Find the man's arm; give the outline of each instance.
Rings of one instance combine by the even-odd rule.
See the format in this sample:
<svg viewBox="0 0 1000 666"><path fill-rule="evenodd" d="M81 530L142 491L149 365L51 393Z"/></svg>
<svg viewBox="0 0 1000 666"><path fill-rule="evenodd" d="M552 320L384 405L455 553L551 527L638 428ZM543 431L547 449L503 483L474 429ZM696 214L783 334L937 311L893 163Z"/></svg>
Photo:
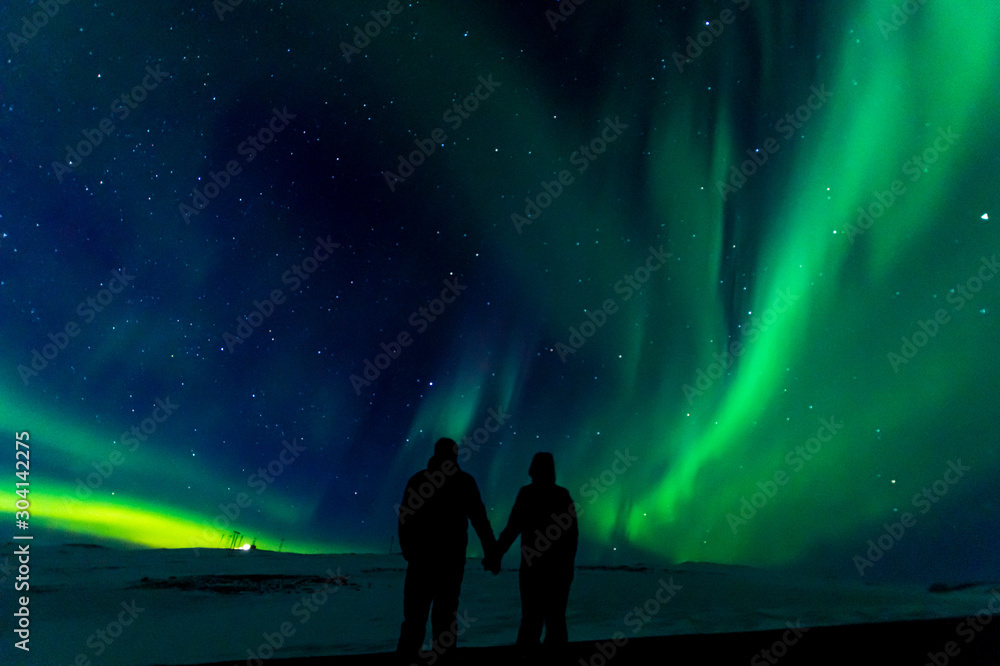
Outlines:
<svg viewBox="0 0 1000 666"><path fill-rule="evenodd" d="M404 490L403 497L397 512L398 522L398 537L401 551L405 560L410 561L412 536L414 524L412 519L415 512L406 505L410 483L408 482Z"/></svg>
<svg viewBox="0 0 1000 666"><path fill-rule="evenodd" d="M496 545L496 540L491 526L475 480L469 475L469 480L466 513L482 544L486 557L495 551Z"/></svg>

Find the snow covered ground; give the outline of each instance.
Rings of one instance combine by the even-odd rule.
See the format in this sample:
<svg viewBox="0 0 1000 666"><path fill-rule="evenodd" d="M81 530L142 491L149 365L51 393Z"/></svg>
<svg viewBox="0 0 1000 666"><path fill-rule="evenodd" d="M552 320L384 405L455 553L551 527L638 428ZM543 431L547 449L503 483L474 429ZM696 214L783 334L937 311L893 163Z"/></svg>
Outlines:
<svg viewBox="0 0 1000 666"><path fill-rule="evenodd" d="M202 663L229 660L239 664L258 664L251 659L378 652L394 650L401 614L405 563L399 555L305 555L201 549L125 550L83 545L39 546L32 548L30 590L30 653L13 648L10 626L14 592L3 593L4 639L0 651L0 663L53 665ZM984 584L943 592L930 592L926 586L867 585L859 578L844 580L807 578L744 567L691 564L675 566L578 567L571 594L568 615L571 641L605 639L621 631L626 637L756 630L796 625L811 626L964 616L984 609L993 597L993 586ZM461 598L461 646L509 645L514 639L520 617L516 569L506 569L497 577L482 571L478 560L469 560ZM504 560L509 567L517 563L513 553Z"/></svg>

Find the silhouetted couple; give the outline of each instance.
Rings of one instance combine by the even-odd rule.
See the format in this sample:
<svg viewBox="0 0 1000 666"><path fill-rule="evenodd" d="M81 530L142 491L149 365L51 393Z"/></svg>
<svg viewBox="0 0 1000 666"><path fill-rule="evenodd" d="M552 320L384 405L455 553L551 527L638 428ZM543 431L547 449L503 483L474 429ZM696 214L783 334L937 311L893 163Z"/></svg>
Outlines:
<svg viewBox="0 0 1000 666"><path fill-rule="evenodd" d="M496 575L500 571L502 557L517 538L521 536L521 560L519 577L522 617L516 645L527 653L540 650L543 626L545 627L545 650L557 651L568 643L565 615L570 586L573 578L578 532L575 508L568 490L555 484L555 466L551 453L536 453L528 470L532 483L520 489L506 527L495 540L475 479L458 467L456 441L445 438L439 439L426 469L409 478L398 512L399 543L408 565L404 586L404 617L397 652L403 658L417 663L430 611L433 636L432 652L424 656L440 663L453 656L454 644L469 625L458 612L458 600L465 568L468 522L472 523L484 548L483 567Z"/></svg>

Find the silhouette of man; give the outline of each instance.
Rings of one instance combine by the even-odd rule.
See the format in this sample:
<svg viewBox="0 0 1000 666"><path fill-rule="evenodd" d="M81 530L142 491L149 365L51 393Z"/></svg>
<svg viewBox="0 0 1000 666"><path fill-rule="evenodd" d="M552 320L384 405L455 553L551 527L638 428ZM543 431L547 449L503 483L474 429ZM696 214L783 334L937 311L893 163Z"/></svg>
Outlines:
<svg viewBox="0 0 1000 666"><path fill-rule="evenodd" d="M457 460L458 445L453 439L441 438L437 442L426 469L412 476L407 483L402 502L398 510L398 535L402 553L408 564L404 587L404 616L397 651L403 659L416 659L423 643L429 610L431 615L434 646L437 656L444 657L457 641L456 615L465 565L469 521L473 525L486 553L494 551L496 543L477 485L473 477L459 468Z"/></svg>
<svg viewBox="0 0 1000 666"><path fill-rule="evenodd" d="M527 652L539 650L543 624L545 629L545 649L556 651L564 649L568 641L566 614L569 591L574 574L574 564L578 541L578 529L575 506L568 490L555 484L555 468L552 453L541 452L535 455L528 471L533 483L520 488L507 525L499 537L496 547L484 560L484 567L495 573L500 570L501 559L517 537L521 538L521 560L519 574L522 615L516 646Z"/></svg>

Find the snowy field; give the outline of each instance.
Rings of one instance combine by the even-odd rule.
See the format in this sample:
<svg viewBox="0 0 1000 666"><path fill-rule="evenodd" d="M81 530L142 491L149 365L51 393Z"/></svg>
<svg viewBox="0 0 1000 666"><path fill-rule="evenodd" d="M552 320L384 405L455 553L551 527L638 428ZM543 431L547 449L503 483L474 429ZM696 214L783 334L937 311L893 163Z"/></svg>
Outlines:
<svg viewBox="0 0 1000 666"><path fill-rule="evenodd" d="M0 654L0 663L70 666L148 664L190 664L229 660L237 664L256 664L258 659L382 652L394 649L401 616L405 563L399 555L306 555L202 549L120 550L95 546L69 545L33 547L30 598L30 654L14 648L8 627ZM743 567L690 564L676 566L578 567L571 594L568 615L571 641L606 639L619 631L628 637L737 631L965 616L983 609L994 596L988 583L935 593L918 586L866 585L862 580L806 579ZM506 569L496 577L482 571L478 560L469 560L460 603L460 645L473 646L512 644L520 618L516 569ZM4 616L10 619L11 593L4 593ZM517 557L509 554L504 563L514 565Z"/></svg>

